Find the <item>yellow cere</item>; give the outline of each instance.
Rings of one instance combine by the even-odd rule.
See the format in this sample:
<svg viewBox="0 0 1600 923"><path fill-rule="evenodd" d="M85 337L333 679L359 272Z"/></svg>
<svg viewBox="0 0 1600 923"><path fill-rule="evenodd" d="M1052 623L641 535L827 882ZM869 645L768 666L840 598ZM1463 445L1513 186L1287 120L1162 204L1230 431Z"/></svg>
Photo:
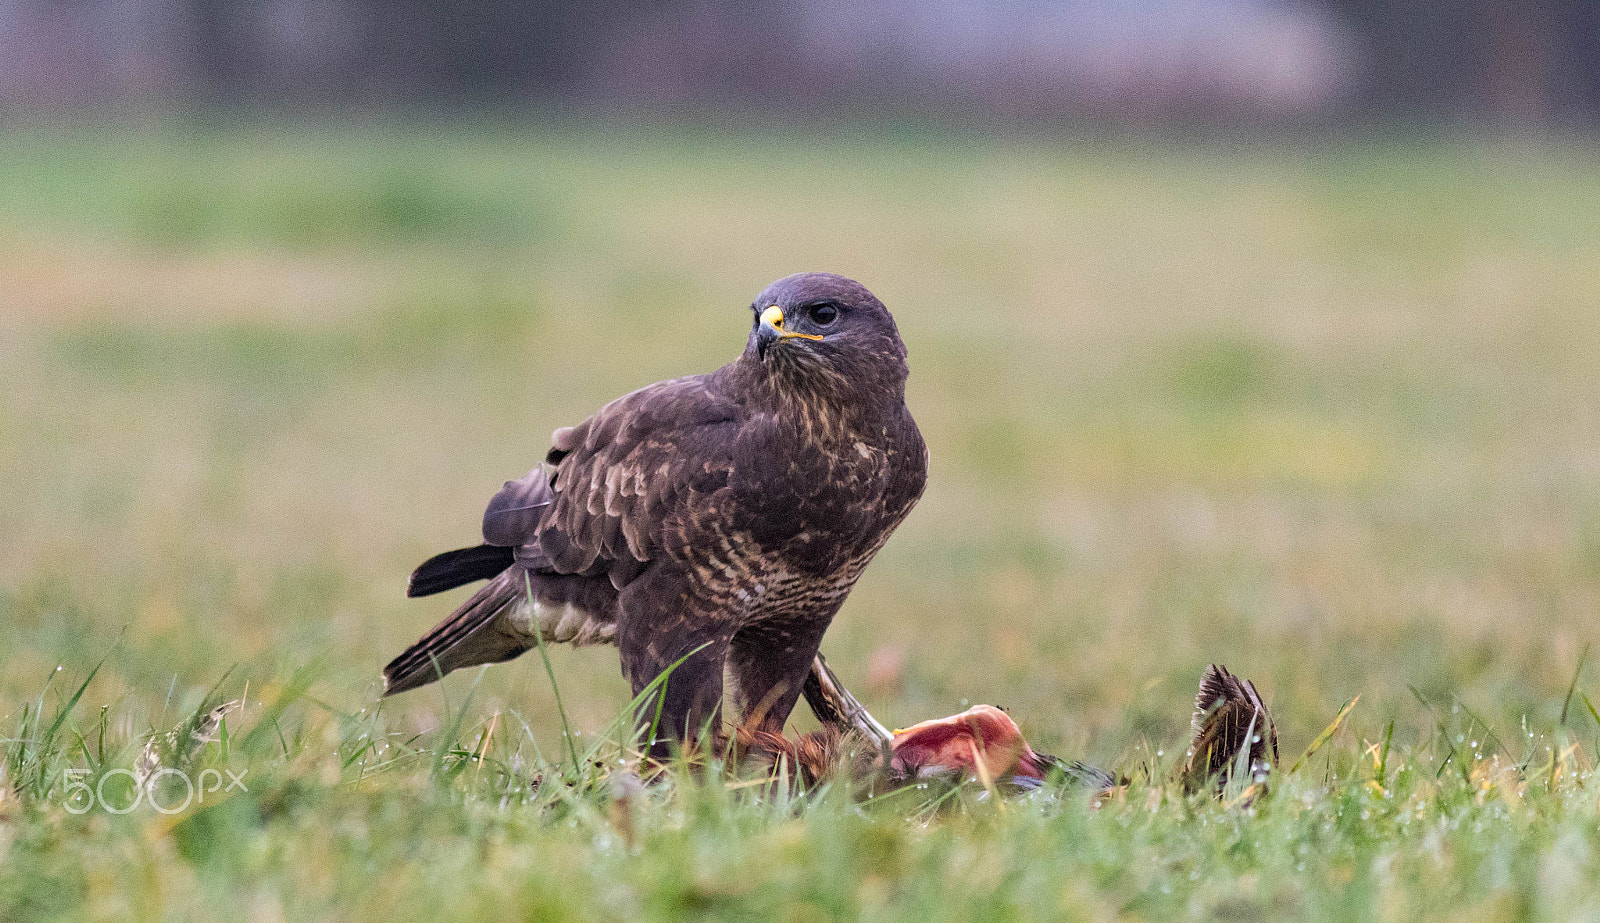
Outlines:
<svg viewBox="0 0 1600 923"><path fill-rule="evenodd" d="M761 313L761 322L780 332L782 339L800 338L817 341L825 339L820 335L799 333L784 331L783 326L784 319L782 309L777 305L771 305Z"/></svg>

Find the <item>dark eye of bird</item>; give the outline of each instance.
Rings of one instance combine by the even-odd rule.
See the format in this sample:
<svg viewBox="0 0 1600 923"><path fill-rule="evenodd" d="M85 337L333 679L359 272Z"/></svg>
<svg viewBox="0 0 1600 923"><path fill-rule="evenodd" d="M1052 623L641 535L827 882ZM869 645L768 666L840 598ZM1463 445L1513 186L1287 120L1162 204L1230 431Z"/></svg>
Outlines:
<svg viewBox="0 0 1600 923"><path fill-rule="evenodd" d="M809 317L816 325L825 327L835 323L839 313L837 308L830 304L819 304L810 308Z"/></svg>

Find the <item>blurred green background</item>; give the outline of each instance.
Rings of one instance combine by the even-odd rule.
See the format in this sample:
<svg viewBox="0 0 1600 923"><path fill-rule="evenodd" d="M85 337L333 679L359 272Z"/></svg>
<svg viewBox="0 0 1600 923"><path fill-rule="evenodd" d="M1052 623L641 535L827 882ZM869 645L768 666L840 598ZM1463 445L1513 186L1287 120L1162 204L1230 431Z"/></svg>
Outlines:
<svg viewBox="0 0 1600 923"><path fill-rule="evenodd" d="M1600 5L1590 0L987 0L597 0L591 3L411 0L12 0L0 11L0 920L889 920L1561 920L1594 917L1600 838L1593 791L1600 559ZM746 342L750 299L775 277L818 268L859 278L893 309L912 358L908 399L933 456L927 495L865 574L823 643L837 672L883 721L899 727L985 702L1009 707L1037 749L1129 773L1129 787L1089 808L1085 793L1054 786L1003 801L977 785L867 799L686 772L640 787L606 735L629 698L612 648L552 650L552 671L577 740L568 748L550 678L533 655L379 703L380 668L465 596L405 600L406 575L429 554L475 542L484 503L543 456L551 433L629 389L725 364ZM1183 759L1195 681L1215 661L1254 681L1274 711L1285 760L1266 791L1187 797L1169 773ZM245 785L168 812L131 802L140 764L194 779L242 771ZM189 738L190 716L243 697L209 744ZM1358 695L1341 730L1296 770L1295 757Z"/></svg>
<svg viewBox="0 0 1600 923"><path fill-rule="evenodd" d="M854 591L823 645L838 672L884 721L900 726L986 701L1009 707L1039 749L1113 764L1140 746L1178 746L1200 669L1218 661L1255 680L1277 712L1286 748L1303 747L1347 698L1364 696L1353 721L1369 738L1396 716L1396 742L1430 735L1433 720L1407 687L1441 703L1457 697L1506 735L1526 716L1549 725L1596 625L1600 562L1600 154L1581 140L1070 141L925 130L733 131L543 123L305 125L267 121L10 129L0 141L0 713L16 713L60 663L73 678L110 655L83 704L108 704L135 735L219 680L264 691L313 662L314 696L345 712L375 704L381 666L461 598L404 599L405 575L429 554L475 541L483 503L542 456L550 433L631 388L724 364L743 347L750 298L772 279L802 269L830 269L862 280L893 309L912 357L908 400L932 451L929 491ZM628 700L613 648L553 651L555 670L576 728L597 733ZM559 737L548 680L532 657L488 670L476 709L516 708L548 750ZM445 701L434 686L385 704L397 727L438 727ZM458 703L472 673L444 684Z"/></svg>

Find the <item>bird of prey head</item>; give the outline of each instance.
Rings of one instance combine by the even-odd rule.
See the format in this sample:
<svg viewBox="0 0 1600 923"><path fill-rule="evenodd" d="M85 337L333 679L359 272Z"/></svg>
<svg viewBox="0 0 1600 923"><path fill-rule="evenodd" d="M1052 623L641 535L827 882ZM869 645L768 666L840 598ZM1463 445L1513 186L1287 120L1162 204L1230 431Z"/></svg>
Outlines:
<svg viewBox="0 0 1600 923"><path fill-rule="evenodd" d="M791 275L769 285L750 306L755 319L745 356L759 362L772 376L813 391L819 387L836 392L834 396L882 394L894 398L903 397L903 383L907 374L906 351L892 316L882 303L858 282L834 274L813 272Z"/></svg>

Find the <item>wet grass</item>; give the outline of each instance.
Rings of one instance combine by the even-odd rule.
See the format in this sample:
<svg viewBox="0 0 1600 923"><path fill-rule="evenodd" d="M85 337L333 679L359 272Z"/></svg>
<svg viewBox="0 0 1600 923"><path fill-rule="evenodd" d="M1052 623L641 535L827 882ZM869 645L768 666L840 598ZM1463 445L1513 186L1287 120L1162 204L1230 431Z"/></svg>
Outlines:
<svg viewBox="0 0 1600 923"><path fill-rule="evenodd" d="M0 154L0 758L0 917L90 919L666 918L1075 919L1568 919L1589 913L1596 858L1594 664L1582 662L1600 595L1600 160L1580 144L1354 144L1304 151L906 138L811 139L578 130L167 129L5 134ZM548 678L531 657L376 706L377 670L455 600L404 601L404 574L427 554L472 540L483 502L542 454L549 432L642 383L720 365L742 346L748 299L773 277L807 267L861 277L894 308L913 360L910 400L934 455L929 494L869 571L827 637L830 661L882 719L901 726L984 700L1009 707L1039 748L1131 772L1129 792L1093 811L1079 795L1050 791L1000 806L971 791L856 807L836 791L801 796L688 780L615 799L613 750L573 771ZM1287 755L1299 754L1353 696L1362 700L1333 740L1250 811L1184 799L1165 782L1182 749L1193 682L1211 661L1254 679L1274 708ZM69 812L68 780L133 769L147 738L210 706L212 692L247 703L187 769L245 770L248 787L177 814ZM550 652L580 755L601 741L628 699L612 650Z"/></svg>

